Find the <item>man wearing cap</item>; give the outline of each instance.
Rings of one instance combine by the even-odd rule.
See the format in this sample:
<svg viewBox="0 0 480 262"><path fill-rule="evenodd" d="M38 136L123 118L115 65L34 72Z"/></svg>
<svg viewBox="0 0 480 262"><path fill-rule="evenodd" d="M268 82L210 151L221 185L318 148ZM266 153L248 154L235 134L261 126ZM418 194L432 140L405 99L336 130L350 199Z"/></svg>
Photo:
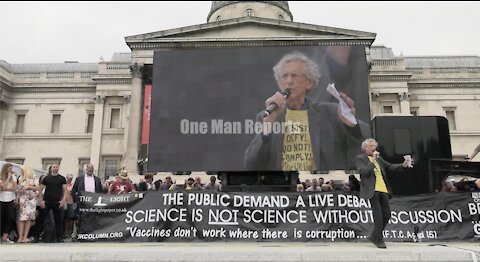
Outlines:
<svg viewBox="0 0 480 262"><path fill-rule="evenodd" d="M109 194L120 194L129 193L135 191L132 183L129 181L128 176L128 172L125 170L121 170L119 175L117 179L111 186L109 192Z"/></svg>
<svg viewBox="0 0 480 262"><path fill-rule="evenodd" d="M165 180L163 184L161 184L159 189L163 191L165 191L169 190L169 189L172 185L173 184L171 176L167 176L166 178L165 176Z"/></svg>

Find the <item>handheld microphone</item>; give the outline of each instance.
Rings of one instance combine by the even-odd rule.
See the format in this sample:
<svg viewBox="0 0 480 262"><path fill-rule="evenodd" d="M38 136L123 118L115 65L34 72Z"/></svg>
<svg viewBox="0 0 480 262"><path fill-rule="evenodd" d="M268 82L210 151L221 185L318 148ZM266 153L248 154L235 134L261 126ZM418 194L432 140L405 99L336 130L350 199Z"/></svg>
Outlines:
<svg viewBox="0 0 480 262"><path fill-rule="evenodd" d="M264 117L265 117L269 116L272 112L276 110L278 106L276 103L272 103L272 104L268 106L266 110L264 112ZM280 93L286 97L284 98L288 98L291 92L289 88L285 88L287 89L281 91Z"/></svg>

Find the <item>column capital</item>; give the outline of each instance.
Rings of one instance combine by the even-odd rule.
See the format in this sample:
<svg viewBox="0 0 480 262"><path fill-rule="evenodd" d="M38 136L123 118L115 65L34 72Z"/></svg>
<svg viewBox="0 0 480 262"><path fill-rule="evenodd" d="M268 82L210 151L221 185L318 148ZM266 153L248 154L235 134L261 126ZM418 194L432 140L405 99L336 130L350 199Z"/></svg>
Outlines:
<svg viewBox="0 0 480 262"><path fill-rule="evenodd" d="M99 95L97 95L93 97L92 100L95 104L103 104L105 101L105 96Z"/></svg>
<svg viewBox="0 0 480 262"><path fill-rule="evenodd" d="M402 101L407 100L407 101L411 99L410 98L411 94L408 92L401 92L403 93L398 93L398 96L401 102Z"/></svg>
<svg viewBox="0 0 480 262"><path fill-rule="evenodd" d="M380 93L376 91L375 92L371 92L371 95L372 101L376 101L380 96Z"/></svg>
<svg viewBox="0 0 480 262"><path fill-rule="evenodd" d="M371 61L367 61L366 66L368 72L370 73L372 70L373 66L373 62Z"/></svg>
<svg viewBox="0 0 480 262"><path fill-rule="evenodd" d="M130 70L132 77L136 77L141 78L142 76L142 69L141 71L142 66L137 63L135 63L130 66Z"/></svg>
<svg viewBox="0 0 480 262"><path fill-rule="evenodd" d="M0 88L0 105L2 102L7 103L4 101L3 94L3 90L4 89Z"/></svg>
<svg viewBox="0 0 480 262"><path fill-rule="evenodd" d="M6 104L6 98L4 93L4 89L0 87L0 102L5 102Z"/></svg>

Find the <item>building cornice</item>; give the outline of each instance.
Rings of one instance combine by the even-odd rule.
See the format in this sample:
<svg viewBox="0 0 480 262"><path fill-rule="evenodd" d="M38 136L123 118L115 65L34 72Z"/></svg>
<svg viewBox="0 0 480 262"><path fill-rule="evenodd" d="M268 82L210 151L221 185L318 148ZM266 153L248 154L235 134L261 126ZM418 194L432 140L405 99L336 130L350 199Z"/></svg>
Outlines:
<svg viewBox="0 0 480 262"><path fill-rule="evenodd" d="M99 79L94 81L97 83L98 84L131 84L131 79Z"/></svg>
<svg viewBox="0 0 480 262"><path fill-rule="evenodd" d="M480 82L460 82L448 83L442 82L444 83L407 83L409 88L480 88Z"/></svg>
<svg viewBox="0 0 480 262"><path fill-rule="evenodd" d="M7 134L3 137L6 139L88 139L92 139L92 134Z"/></svg>
<svg viewBox="0 0 480 262"><path fill-rule="evenodd" d="M353 39L350 37L338 37L335 39L331 39L327 37L310 37L306 38L294 37L267 37L257 38L212 38L194 39L180 39L176 38L172 39L157 39L153 41L146 42L130 43L129 45L132 50L172 49L173 48L225 48L248 47L266 47L289 46L310 46L314 45L321 46L344 45L344 46L353 45L370 45L372 41L364 39Z"/></svg>
<svg viewBox="0 0 480 262"><path fill-rule="evenodd" d="M11 87L12 86L12 82L4 77L0 75L0 87L6 89Z"/></svg>
<svg viewBox="0 0 480 262"><path fill-rule="evenodd" d="M472 136L476 137L480 135L480 132L478 131L450 131L450 135L453 136Z"/></svg>
<svg viewBox="0 0 480 262"><path fill-rule="evenodd" d="M0 81L0 90L4 90L9 91L11 90L11 86L9 86L9 85L5 83Z"/></svg>
<svg viewBox="0 0 480 262"><path fill-rule="evenodd" d="M107 70L129 70L131 65L131 62L112 62L108 61L110 62L104 62Z"/></svg>
<svg viewBox="0 0 480 262"><path fill-rule="evenodd" d="M377 66L397 66L397 62L402 60L403 59L396 58L394 59L372 59L372 65Z"/></svg>
<svg viewBox="0 0 480 262"><path fill-rule="evenodd" d="M102 133L102 135L124 135L125 133L124 129L122 128L118 130L104 130Z"/></svg>
<svg viewBox="0 0 480 262"><path fill-rule="evenodd" d="M370 80L373 81L408 81L412 76L412 74L399 71L394 73L390 72L387 74L374 73L372 72L369 77Z"/></svg>
<svg viewBox="0 0 480 262"><path fill-rule="evenodd" d="M24 92L30 92L34 93L45 92L91 92L96 90L96 86L90 86L88 87L16 87L11 89L12 92L17 92L15 93Z"/></svg>
<svg viewBox="0 0 480 262"><path fill-rule="evenodd" d="M128 75L116 76L112 76L98 75L92 76L93 81L97 84L131 84L132 82L132 78L130 74L127 76Z"/></svg>

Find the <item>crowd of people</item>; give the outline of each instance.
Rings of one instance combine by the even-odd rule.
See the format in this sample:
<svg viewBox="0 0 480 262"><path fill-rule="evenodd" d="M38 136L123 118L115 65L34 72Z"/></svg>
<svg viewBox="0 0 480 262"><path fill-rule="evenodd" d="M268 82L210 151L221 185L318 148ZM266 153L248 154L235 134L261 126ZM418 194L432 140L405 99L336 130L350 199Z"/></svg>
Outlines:
<svg viewBox="0 0 480 262"><path fill-rule="evenodd" d="M75 180L73 174L67 174L65 177L59 174L59 164L53 164L49 169L47 175L36 178L32 169L26 166L22 166L18 175L13 170L13 164L7 163L1 167L0 188L1 218L1 242L6 243L27 243L40 241L61 243L66 238L72 237L72 241L76 241L77 231L79 192L84 191L95 193L114 194L148 191L201 190L206 190L216 192L221 191L221 182L213 175L209 176L210 182L203 183L200 176L189 177L182 182L178 183L168 175L163 179L154 180L154 174L147 173L137 184L132 182L126 170L121 170L114 180L106 180L102 182L100 178L94 175L95 171L92 164L87 165L84 175L80 175ZM360 184L354 175L350 175L349 180L339 184L332 180L324 182L323 178L300 181L297 188L299 192L320 191L334 191L357 192L360 188Z"/></svg>
<svg viewBox="0 0 480 262"><path fill-rule="evenodd" d="M453 178L448 178L442 181L442 184L441 191L446 192L457 192L457 191L461 192L480 191L480 179L463 177L458 182L457 180Z"/></svg>
<svg viewBox="0 0 480 262"><path fill-rule="evenodd" d="M102 185L102 193L115 194L119 194L142 191L162 191L185 190L207 190L217 192L221 190L221 185L215 176L210 176L210 183L204 184L199 176L194 178L190 177L184 180L183 183L178 183L170 176L166 176L163 181L160 179L154 181L154 174L146 174L138 183L133 183L128 176L128 172L122 169L115 180L106 180Z"/></svg>
<svg viewBox="0 0 480 262"><path fill-rule="evenodd" d="M323 177L310 179L305 179L305 181L297 184L297 192L330 192L334 191L353 192L359 192L360 188L360 182L355 176L354 174L349 175L348 181L343 181L333 180L325 181Z"/></svg>
<svg viewBox="0 0 480 262"><path fill-rule="evenodd" d="M36 178L31 168L22 165L19 175L13 172L13 164L7 163L1 167L0 176L0 200L1 208L0 212L1 238L2 243L25 243L42 241L47 242L63 242L63 239L72 237L72 241L76 241L78 224L78 213L77 204L79 200L79 193L83 191L108 194L121 194L134 192L155 191L196 190L221 191L221 182L213 175L209 176L209 183L204 184L199 176L186 178L182 183L178 183L169 175L163 179L154 180L154 174L147 173L137 184L132 182L126 170L121 170L114 180L106 180L102 183L100 178L94 175L95 171L92 164L87 165L84 175L80 175L75 179L70 173L65 176L59 175L59 165L53 164L49 169L47 175ZM355 175L350 174L347 181L337 180L331 180L327 181L322 177L298 181L297 192L357 192L361 190L360 182ZM464 178L456 182L453 178L443 180L441 191L476 191L480 189L480 180L471 180Z"/></svg>
<svg viewBox="0 0 480 262"><path fill-rule="evenodd" d="M140 191L163 190L199 190L220 191L221 187L214 176L210 176L210 182L204 185L199 177L185 179L185 184L176 184L170 176L165 177L165 181L159 180L153 181L153 174L148 174L137 184L130 181L127 170L121 170L115 180L107 180L102 183L100 178L94 175L95 171L93 164L88 164L84 175L80 175L74 181L72 173L65 176L59 175L59 164L53 164L49 169L47 174L36 178L32 169L26 166L21 166L20 174L14 173L12 163L6 163L1 167L0 176L0 207L1 243L9 243L52 242L63 243L65 238L71 238L74 243L77 239L79 194L83 191L94 193L121 194Z"/></svg>
<svg viewBox="0 0 480 262"><path fill-rule="evenodd" d="M66 178L59 174L59 166L55 164L50 167L47 175L42 176L37 180L32 169L23 165L20 169L20 174L15 174L12 163L7 163L2 166L0 173L0 203L1 205L0 216L2 238L1 239L2 243L13 243L14 239L18 243L38 242L41 235L47 242L47 234L44 232L48 232L48 242L63 242L63 233L66 231L71 231L73 227L74 209L74 204L73 197L69 194L72 190L73 175L67 175ZM15 235L10 233L15 231Z"/></svg>

